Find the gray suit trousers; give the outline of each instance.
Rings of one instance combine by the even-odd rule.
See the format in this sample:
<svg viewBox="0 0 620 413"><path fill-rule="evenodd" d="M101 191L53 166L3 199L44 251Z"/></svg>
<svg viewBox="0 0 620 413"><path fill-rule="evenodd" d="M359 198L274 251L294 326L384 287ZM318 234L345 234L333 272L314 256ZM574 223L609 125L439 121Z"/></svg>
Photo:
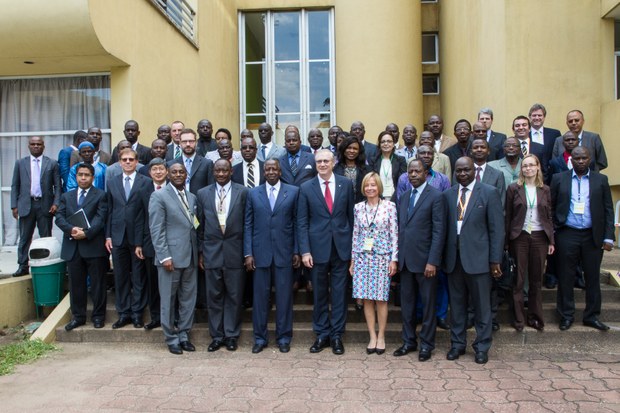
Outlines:
<svg viewBox="0 0 620 413"><path fill-rule="evenodd" d="M189 332L193 324L195 303L196 303L197 275L197 267L193 266L185 268L176 268L171 272L167 271L164 267L158 265L158 273L159 289L161 300L161 324L167 345L177 345L181 342L189 340ZM177 298L179 303L179 316L177 328L174 327L175 309Z"/></svg>

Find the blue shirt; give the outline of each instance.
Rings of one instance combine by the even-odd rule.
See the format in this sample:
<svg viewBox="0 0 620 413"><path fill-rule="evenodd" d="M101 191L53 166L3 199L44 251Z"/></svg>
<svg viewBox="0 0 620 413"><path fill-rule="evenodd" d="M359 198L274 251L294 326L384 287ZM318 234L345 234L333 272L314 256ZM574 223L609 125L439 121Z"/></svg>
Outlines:
<svg viewBox="0 0 620 413"><path fill-rule="evenodd" d="M566 222L566 226L576 229L587 229L592 227L592 223L590 205L589 176L589 172L585 175L579 178L573 170L572 174L571 185L571 199L569 211ZM584 214L575 214L575 203L585 203Z"/></svg>
<svg viewBox="0 0 620 413"><path fill-rule="evenodd" d="M105 191L105 177L107 165L103 164L99 162L95 162L91 165L95 168L95 175L94 179L93 186L104 191ZM76 178L76 174L77 166L81 163L77 163L71 167L67 181L67 191L70 191L78 187Z"/></svg>

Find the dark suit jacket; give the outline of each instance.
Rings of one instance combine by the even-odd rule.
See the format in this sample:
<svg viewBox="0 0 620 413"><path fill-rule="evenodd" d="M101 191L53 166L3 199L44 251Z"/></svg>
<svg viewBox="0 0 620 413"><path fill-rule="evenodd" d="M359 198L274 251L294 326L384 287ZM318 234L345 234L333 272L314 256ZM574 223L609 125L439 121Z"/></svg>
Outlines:
<svg viewBox="0 0 620 413"><path fill-rule="evenodd" d="M230 202L226 224L225 233L222 233L219 223L215 206L216 192L216 184L212 184L200 190L197 196L197 212L200 223L198 234L200 249L204 258L205 269L230 268L242 268L244 264L243 245L243 233L245 209L247 190L244 186L231 182L230 197Z"/></svg>
<svg viewBox="0 0 620 413"><path fill-rule="evenodd" d="M536 155L539 160L541 164L541 168L543 173L544 179L546 182L549 178L549 166L550 154L545 146L534 142L530 138L529 152L527 153L531 154ZM519 143L521 146L521 142L519 139ZM523 156L521 153L520 157L522 158Z"/></svg>
<svg viewBox="0 0 620 413"><path fill-rule="evenodd" d="M365 198L362 193L361 188L362 181L365 175L371 171L366 164L363 168L357 167L357 172L356 181L357 182L353 183L354 189L354 202L357 203L363 201ZM343 163L339 163L334 166L333 173L341 176L345 176L345 166Z"/></svg>
<svg viewBox="0 0 620 413"><path fill-rule="evenodd" d="M24 217L30 214L31 206L31 197L30 193L31 179L30 155L17 160L14 167L11 188L11 198L10 205L11 209L17 208L19 217ZM57 161L43 155L40 166L41 170L40 184L42 193L41 206L43 211L49 211L52 205L59 205L61 193L61 185L59 167Z"/></svg>
<svg viewBox="0 0 620 413"><path fill-rule="evenodd" d="M427 184L418 198L412 216L407 213L412 190L410 189L401 196L398 206L399 238L399 270L406 269L413 273L424 273L427 262L440 268L445 239L445 202L440 191Z"/></svg>
<svg viewBox="0 0 620 413"><path fill-rule="evenodd" d="M371 166L380 151L376 145L364 139L364 140L363 144L367 161L368 165Z"/></svg>
<svg viewBox="0 0 620 413"><path fill-rule="evenodd" d="M547 184L550 184L552 178L555 174L569 170L567 165L564 161L563 155L558 156L550 160L549 165L549 171Z"/></svg>
<svg viewBox="0 0 620 413"><path fill-rule="evenodd" d="M265 183L248 191L245 212L244 243L244 256L253 256L257 267L269 267L274 263L276 267L291 267L293 254L298 254L298 246L296 237L297 231L297 223L296 219L299 188L295 186L282 183L272 212Z"/></svg>
<svg viewBox="0 0 620 413"><path fill-rule="evenodd" d="M192 166L189 178L190 180L189 191L193 194L197 196L199 190L213 183L214 182L213 171L213 162L210 160L196 154ZM179 163L183 164L183 157L174 159L167 162L168 167L175 163Z"/></svg>
<svg viewBox="0 0 620 413"><path fill-rule="evenodd" d="M113 246L121 246L125 237L130 246L138 245L143 239L137 239L135 225L143 225L144 219L144 211L142 205L143 191L148 190L147 186L152 186L152 180L140 174L136 173L135 180L130 193L129 199L125 199L124 182L125 174L113 176L107 184L107 194L108 212L106 230L106 238L111 238Z"/></svg>
<svg viewBox="0 0 620 413"><path fill-rule="evenodd" d="M403 157L394 153L391 157L392 173L392 177L394 189L394 193L396 193L396 189L398 185L398 180L403 173L407 172L407 163L404 157ZM372 170L379 174L381 177L381 169L382 155L380 151L374 159L372 163Z"/></svg>
<svg viewBox="0 0 620 413"><path fill-rule="evenodd" d="M508 246L510 241L516 239L522 232L525 221L528 205L524 186L513 183L508 188L506 198L505 230L506 236L505 246ZM537 188L536 192L538 217L550 244L554 244L553 214L551 200L551 195L549 187L545 185L543 188Z"/></svg>
<svg viewBox="0 0 620 413"><path fill-rule="evenodd" d="M140 164L147 165L152 158L151 148L145 146L139 143L138 143L136 147L136 151L138 155L138 159ZM114 164L112 163L118 162L118 149L114 147L109 164Z"/></svg>
<svg viewBox="0 0 620 413"><path fill-rule="evenodd" d="M469 156L469 152L471 144L471 138L468 145L464 156L458 143L450 147L443 152L444 155L448 156L450 163L452 173L454 174L455 170L455 164L457 160L461 157L465 156ZM453 178L451 182L456 182Z"/></svg>
<svg viewBox="0 0 620 413"><path fill-rule="evenodd" d="M453 273L456 264L457 252L459 252L461 263L466 273L473 274L489 273L489 263L501 263L504 246L504 216L498 191L493 187L483 183L475 183L464 217L461 229L460 236L457 237L457 204L460 190L460 186L456 184L442 194L446 203L446 218L447 232L443 260L443 268L446 273Z"/></svg>
<svg viewBox="0 0 620 413"><path fill-rule="evenodd" d="M144 187L140 194L141 199L140 202L141 213L144 219L140 222L136 222L135 228L135 245L141 247L144 255L151 258L155 257L155 253L150 232L149 209L149 204L151 195L155 190L153 183Z"/></svg>
<svg viewBox="0 0 620 413"><path fill-rule="evenodd" d="M335 245L339 258L345 261L351 259L354 198L351 181L344 177L334 174L335 184L335 194L333 194L333 210L330 215L319 181L318 177L302 184L300 188L297 217L298 223L298 242L301 255L311 252L314 263L327 263L331 255L332 244Z"/></svg>
<svg viewBox="0 0 620 413"><path fill-rule="evenodd" d="M597 172L608 167L608 163L605 151L600 135L589 131L582 131L582 141L581 146L585 147L589 150L592 160L595 164L591 170ZM563 139L560 135L556 140L553 148L553 152L552 156L555 157L560 156L565 150L563 144Z"/></svg>
<svg viewBox="0 0 620 413"><path fill-rule="evenodd" d="M61 258L66 261L70 261L74 259L77 252L81 258L107 257L109 255L105 246L105 226L107 211L107 201L105 192L93 186L88 191L88 193L81 207L78 207L77 202L79 188L68 192L62 195L59 208L55 216L55 223L63 231L63 237L61 253ZM83 209L90 224L90 228L85 231L86 238L82 240L78 240L71 238L71 230L75 227L66 220L80 209Z"/></svg>
<svg viewBox="0 0 620 413"><path fill-rule="evenodd" d="M200 137L198 137L196 145L196 153L204 157L208 152L217 150L217 143L213 137L208 141ZM168 145L168 149L172 149L174 152L174 147L172 143ZM171 156L168 160L172 159L172 153Z"/></svg>
<svg viewBox="0 0 620 413"><path fill-rule="evenodd" d="M507 138L506 134L501 133L491 130L491 134L488 142L492 152L495 154L495 159L500 159L504 157L503 147L504 143Z"/></svg>
<svg viewBox="0 0 620 413"><path fill-rule="evenodd" d="M166 161L170 161L174 159L174 151L175 151L173 142L171 142L171 143L167 145L167 150L165 158Z"/></svg>
<svg viewBox="0 0 620 413"><path fill-rule="evenodd" d="M243 173L243 165L245 161L233 166L233 170L231 179L233 183L234 182L245 186L244 178ZM259 166L258 171L254 170L255 178L255 186L261 185L265 182L264 173L264 162L258 161Z"/></svg>
<svg viewBox="0 0 620 413"><path fill-rule="evenodd" d="M547 150L549 159L553 158L553 151L555 143L558 137L561 137L561 133L559 130L551 128L543 127L543 144ZM531 139L534 131L531 130L529 135Z"/></svg>
<svg viewBox="0 0 620 413"><path fill-rule="evenodd" d="M297 174L294 176L291 170L290 163L288 157L289 155L287 151L279 160L281 169L281 181L290 185L293 185L298 187L305 182L315 177L317 173L314 155L308 152L300 150L299 155L297 171Z"/></svg>
<svg viewBox="0 0 620 413"><path fill-rule="evenodd" d="M597 248L601 248L605 239L615 240L614 217L614 212L610 189L607 176L601 174L590 170L589 177L589 193L593 243ZM556 229L563 227L566 223L570 207L572 187L572 177L573 171L566 171L553 176L551 184L551 200L554 207L554 224Z"/></svg>

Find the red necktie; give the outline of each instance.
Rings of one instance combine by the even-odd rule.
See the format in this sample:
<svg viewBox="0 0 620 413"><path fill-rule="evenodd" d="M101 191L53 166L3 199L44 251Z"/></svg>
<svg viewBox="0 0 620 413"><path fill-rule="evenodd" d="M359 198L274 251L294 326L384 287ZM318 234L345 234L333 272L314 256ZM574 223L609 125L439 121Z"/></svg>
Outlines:
<svg viewBox="0 0 620 413"><path fill-rule="evenodd" d="M325 189L325 193L324 195L328 210L330 214L332 213L333 205L333 201L331 193L329 186L329 182L325 181L324 183L326 187Z"/></svg>
<svg viewBox="0 0 620 413"><path fill-rule="evenodd" d="M161 189L161 185L157 185L156 189L159 190Z"/></svg>
<svg viewBox="0 0 620 413"><path fill-rule="evenodd" d="M480 182L481 178L480 175L480 171L481 173L482 168L478 166L477 168L476 166L476 174L475 178L476 182Z"/></svg>

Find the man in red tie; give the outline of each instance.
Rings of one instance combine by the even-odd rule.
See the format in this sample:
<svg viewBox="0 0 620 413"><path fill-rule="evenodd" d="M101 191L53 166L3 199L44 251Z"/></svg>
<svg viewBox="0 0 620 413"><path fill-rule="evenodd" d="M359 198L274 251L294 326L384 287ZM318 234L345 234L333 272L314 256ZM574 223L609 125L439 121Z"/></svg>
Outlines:
<svg viewBox="0 0 620 413"><path fill-rule="evenodd" d="M352 184L348 178L333 174L334 156L329 149L320 149L315 157L318 176L300 185L300 194L298 206L298 242L303 264L310 269L314 295L313 328L317 338L310 349L310 353L318 353L331 344L333 353L339 355L344 353L342 338L345 329L347 306L346 288L351 251L354 198ZM331 293L331 313L328 307Z"/></svg>

